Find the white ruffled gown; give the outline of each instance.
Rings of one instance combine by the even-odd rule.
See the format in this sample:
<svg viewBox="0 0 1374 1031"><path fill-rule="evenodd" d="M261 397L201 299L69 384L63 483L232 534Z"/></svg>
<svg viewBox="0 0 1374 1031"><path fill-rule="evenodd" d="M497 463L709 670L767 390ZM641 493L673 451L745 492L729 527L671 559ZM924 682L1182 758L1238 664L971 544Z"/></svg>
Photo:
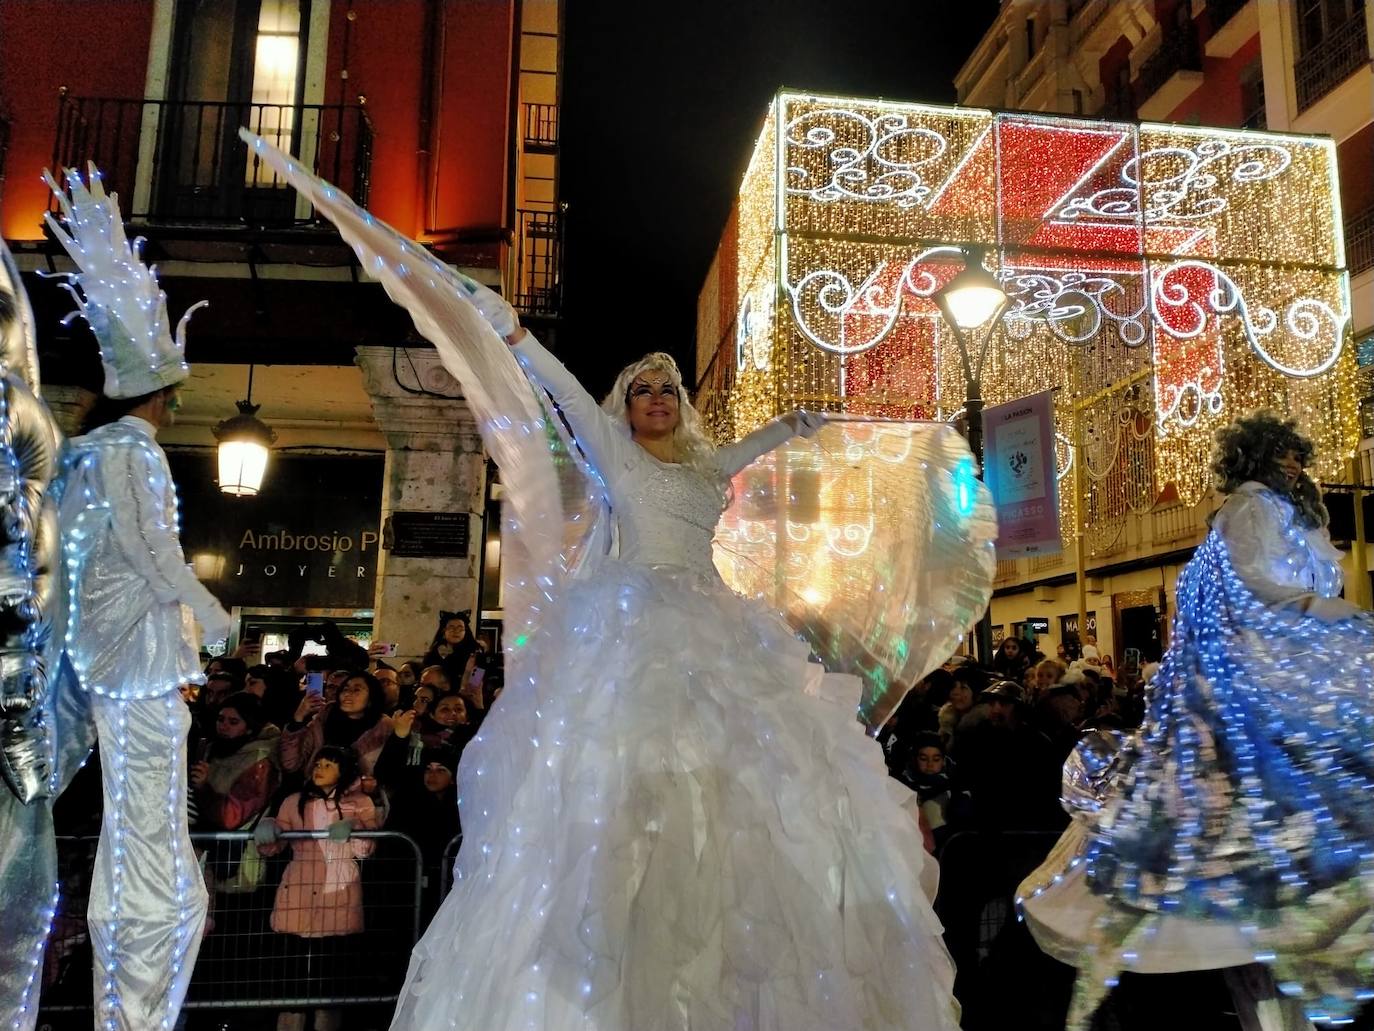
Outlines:
<svg viewBox="0 0 1374 1031"><path fill-rule="evenodd" d="M464 837L453 889L414 952L392 1028L497 1031L838 1031L957 1028L952 966L930 903L936 870L876 746L853 719L858 681L825 674L778 616L730 592L712 565L711 540L723 503L717 488L689 468L661 463L624 436L553 357L528 338L517 350L530 375L554 396L607 486L619 533L619 554L561 592L524 648L527 683L511 685L466 751L458 774ZM723 472L752 458L721 450Z"/></svg>

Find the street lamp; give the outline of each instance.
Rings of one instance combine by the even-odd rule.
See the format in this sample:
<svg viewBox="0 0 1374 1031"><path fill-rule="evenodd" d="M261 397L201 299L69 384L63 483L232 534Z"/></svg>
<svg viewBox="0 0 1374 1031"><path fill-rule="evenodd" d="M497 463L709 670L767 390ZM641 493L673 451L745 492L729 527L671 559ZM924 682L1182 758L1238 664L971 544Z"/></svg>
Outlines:
<svg viewBox="0 0 1374 1031"><path fill-rule="evenodd" d="M992 342L1009 299L999 283L984 265L985 248L973 244L962 247L966 267L932 296L957 340L966 387L965 415L967 440L982 473L983 453L983 401L981 384L982 371ZM976 640L979 662L990 665L992 654L990 606L977 626Z"/></svg>
<svg viewBox="0 0 1374 1031"><path fill-rule="evenodd" d="M260 406L252 404L251 397L254 367L250 365L248 382L247 399L236 402L239 414L223 421L216 426L213 432L218 442L219 485L222 493L233 496L253 497L259 492L266 470L271 445L276 441L276 433L255 416Z"/></svg>

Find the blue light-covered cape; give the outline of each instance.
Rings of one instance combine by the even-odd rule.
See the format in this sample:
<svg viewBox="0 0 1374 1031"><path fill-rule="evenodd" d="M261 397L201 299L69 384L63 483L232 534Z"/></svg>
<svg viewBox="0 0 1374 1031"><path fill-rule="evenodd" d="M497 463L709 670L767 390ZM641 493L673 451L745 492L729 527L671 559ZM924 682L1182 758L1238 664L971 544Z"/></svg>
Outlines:
<svg viewBox="0 0 1374 1031"><path fill-rule="evenodd" d="M1149 690L1145 723L1115 751L1096 736L1083 743L1065 768L1065 802L1075 820L1054 856L1021 886L1023 911L1042 948L1081 969L1076 1016L1084 1021L1118 971L1203 969L1257 961L1269 964L1283 993L1301 1000L1310 1020L1347 1016L1374 993L1374 618L1340 600L1340 558L1323 529L1304 526L1286 498L1252 482L1227 499L1208 536L1179 577L1171 642Z"/></svg>

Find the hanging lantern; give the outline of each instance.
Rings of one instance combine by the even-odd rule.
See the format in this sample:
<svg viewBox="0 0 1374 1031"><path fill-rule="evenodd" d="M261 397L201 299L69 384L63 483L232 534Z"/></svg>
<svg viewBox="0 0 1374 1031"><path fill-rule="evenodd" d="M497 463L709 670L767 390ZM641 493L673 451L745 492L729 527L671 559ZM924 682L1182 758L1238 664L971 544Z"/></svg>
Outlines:
<svg viewBox="0 0 1374 1031"><path fill-rule="evenodd" d="M236 403L239 414L223 421L213 431L218 443L219 485L222 493L233 496L248 497L256 496L261 488L268 462L270 449L276 438L276 433L255 416L260 407L251 403L253 367L250 366L247 398Z"/></svg>

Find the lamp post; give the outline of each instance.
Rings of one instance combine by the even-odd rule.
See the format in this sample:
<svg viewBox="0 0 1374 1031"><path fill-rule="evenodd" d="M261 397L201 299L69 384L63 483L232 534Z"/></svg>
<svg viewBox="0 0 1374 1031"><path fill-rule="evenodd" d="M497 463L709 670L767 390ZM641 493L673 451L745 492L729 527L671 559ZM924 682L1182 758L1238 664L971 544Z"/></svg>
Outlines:
<svg viewBox="0 0 1374 1031"><path fill-rule="evenodd" d="M254 367L250 365L246 399L236 402L239 414L223 421L216 426L213 432L218 442L219 485L222 493L233 496L253 497L259 492L266 471L271 445L276 441L276 433L255 416L260 406L252 404L251 397Z"/></svg>
<svg viewBox="0 0 1374 1031"><path fill-rule="evenodd" d="M980 479L983 475L984 443L982 373L991 344L1009 300L1005 292L984 264L985 248L967 244L963 249L965 268L934 294L933 298L951 329L957 342L966 386L965 415L967 440L979 467ZM987 666L992 658L990 605L977 625L975 638L979 662Z"/></svg>

